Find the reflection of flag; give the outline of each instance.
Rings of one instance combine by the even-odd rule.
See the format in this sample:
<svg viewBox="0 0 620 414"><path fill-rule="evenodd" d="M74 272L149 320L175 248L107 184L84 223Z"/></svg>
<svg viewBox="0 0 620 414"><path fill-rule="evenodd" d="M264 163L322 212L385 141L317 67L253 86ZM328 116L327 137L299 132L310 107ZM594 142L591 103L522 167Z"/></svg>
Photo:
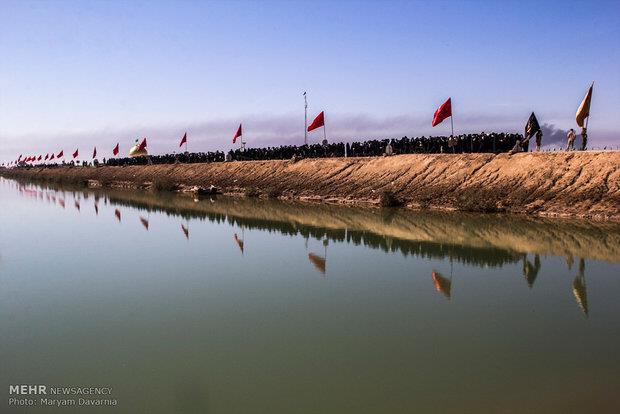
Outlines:
<svg viewBox="0 0 620 414"><path fill-rule="evenodd" d="M232 142L233 144L236 143L236 139L242 136L242 124L240 124L236 133L234 137L233 138Z"/></svg>
<svg viewBox="0 0 620 414"><path fill-rule="evenodd" d="M115 215L119 222L121 221L121 212L117 209L115 209Z"/></svg>
<svg viewBox="0 0 620 414"><path fill-rule="evenodd" d="M117 143L113 150L113 152L112 150L114 156L118 155L119 151L119 143Z"/></svg>
<svg viewBox="0 0 620 414"><path fill-rule="evenodd" d="M189 231L187 227L182 224L181 223L181 228L187 240L188 238L189 240Z"/></svg>
<svg viewBox="0 0 620 414"><path fill-rule="evenodd" d="M576 114L576 121L578 126L583 127L585 118L589 117L590 106L593 89L593 83L589 89L587 93L579 107Z"/></svg>
<svg viewBox="0 0 620 414"><path fill-rule="evenodd" d="M525 140L526 140L532 137L537 131L541 129L534 113L533 111L529 118L525 127L525 132L524 136Z"/></svg>
<svg viewBox="0 0 620 414"><path fill-rule="evenodd" d="M96 213L97 216L99 212L99 209L98 204L94 204L94 208Z"/></svg>
<svg viewBox="0 0 620 414"><path fill-rule="evenodd" d="M64 210L65 207L65 203L64 199L59 199L59 201L58 199L59 203Z"/></svg>
<svg viewBox="0 0 620 414"><path fill-rule="evenodd" d="M320 112L317 116L309 126L308 125L307 131L309 132L315 129L322 127L324 127L325 123L324 116L324 111Z"/></svg>
<svg viewBox="0 0 620 414"><path fill-rule="evenodd" d="M322 257L312 253L309 253L308 257L311 263L324 275L325 275L326 271L326 259Z"/></svg>
<svg viewBox="0 0 620 414"><path fill-rule="evenodd" d="M62 150L57 154L56 158L59 158L64 157L64 151Z"/></svg>
<svg viewBox="0 0 620 414"><path fill-rule="evenodd" d="M439 272L433 271L432 276L433 282L437 291L443 294L448 298L452 297L451 296L451 280L441 275Z"/></svg>
<svg viewBox="0 0 620 414"><path fill-rule="evenodd" d="M76 149L74 153L72 155L73 158L77 158L79 154L78 149Z"/></svg>
<svg viewBox="0 0 620 414"><path fill-rule="evenodd" d="M142 217L140 217L140 221L147 231L148 231L149 227L149 221L146 219Z"/></svg>
<svg viewBox="0 0 620 414"><path fill-rule="evenodd" d="M80 210L80 203L76 200L74 203L75 206L78 211Z"/></svg>
<svg viewBox="0 0 620 414"><path fill-rule="evenodd" d="M573 289L573 294L575 298L577 303L584 313L586 315L588 315L588 310L587 293L585 281L585 278L578 276L574 280L572 285Z"/></svg>
<svg viewBox="0 0 620 414"><path fill-rule="evenodd" d="M187 143L187 134L185 133L182 138L180 142L179 147L183 146L182 145Z"/></svg>
<svg viewBox="0 0 620 414"><path fill-rule="evenodd" d="M236 243L240 249L242 254L244 253L244 241L241 239L239 239L237 234L235 232L234 237L234 239Z"/></svg>
<svg viewBox="0 0 620 414"><path fill-rule="evenodd" d="M434 127L440 123L447 118L452 116L451 107L451 98L447 98L449 99L446 101L435 111L432 123L432 127Z"/></svg>

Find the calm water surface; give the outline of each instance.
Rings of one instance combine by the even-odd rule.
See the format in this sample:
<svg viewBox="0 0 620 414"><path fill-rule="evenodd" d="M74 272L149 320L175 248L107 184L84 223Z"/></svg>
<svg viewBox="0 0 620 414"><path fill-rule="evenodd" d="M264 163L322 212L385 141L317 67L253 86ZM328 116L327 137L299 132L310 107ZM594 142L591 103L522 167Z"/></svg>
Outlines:
<svg viewBox="0 0 620 414"><path fill-rule="evenodd" d="M0 383L3 400L0 412L251 413L620 413L620 228L617 224L469 215L385 211L222 198L194 200L188 197L119 190L96 191L43 186L0 179ZM94 408L7 408L9 383L62 386L110 386L118 406Z"/></svg>

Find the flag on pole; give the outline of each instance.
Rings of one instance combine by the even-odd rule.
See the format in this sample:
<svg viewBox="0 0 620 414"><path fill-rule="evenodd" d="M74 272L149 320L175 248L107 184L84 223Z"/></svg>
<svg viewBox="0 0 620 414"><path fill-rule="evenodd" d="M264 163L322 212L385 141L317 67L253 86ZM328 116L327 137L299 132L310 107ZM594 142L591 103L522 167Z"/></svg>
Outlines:
<svg viewBox="0 0 620 414"><path fill-rule="evenodd" d="M240 124L236 133L233 138L232 142L233 144L236 143L237 138L242 137L242 124Z"/></svg>
<svg viewBox="0 0 620 414"><path fill-rule="evenodd" d="M179 147L181 147L184 145L182 144L187 144L187 133L184 133L184 134L180 142Z"/></svg>
<svg viewBox="0 0 620 414"><path fill-rule="evenodd" d="M146 149L147 147L147 139L146 136L138 146L136 149L138 151L142 151Z"/></svg>
<svg viewBox="0 0 620 414"><path fill-rule="evenodd" d="M64 150L62 150L57 154L56 158L59 158L64 157Z"/></svg>
<svg viewBox="0 0 620 414"><path fill-rule="evenodd" d="M449 98L435 111L432 122L432 127L434 127L440 123L447 118L452 116L451 102L451 98Z"/></svg>
<svg viewBox="0 0 620 414"><path fill-rule="evenodd" d="M525 131L524 138L525 141L529 140L535 133L541 129L537 119L534 113L533 111L529 118L525 127Z"/></svg>
<svg viewBox="0 0 620 414"><path fill-rule="evenodd" d="M113 150L113 152L112 150L114 156L118 155L119 151L119 143L117 143Z"/></svg>
<svg viewBox="0 0 620 414"><path fill-rule="evenodd" d="M94 148L92 158L95 159L97 155L97 150L95 146Z"/></svg>
<svg viewBox="0 0 620 414"><path fill-rule="evenodd" d="M576 121L578 126L583 127L585 118L589 117L590 105L592 96L593 88L593 82L579 107L576 113Z"/></svg>
<svg viewBox="0 0 620 414"><path fill-rule="evenodd" d="M72 156L74 159L78 157L79 153L77 148L76 150L72 155Z"/></svg>
<svg viewBox="0 0 620 414"><path fill-rule="evenodd" d="M20 154L17 161L19 162L21 160L22 156L22 154Z"/></svg>
<svg viewBox="0 0 620 414"><path fill-rule="evenodd" d="M42 160L42 155L39 155L37 159L38 161Z"/></svg>
<svg viewBox="0 0 620 414"><path fill-rule="evenodd" d="M53 153L52 153L49 159L52 160L55 158L55 154Z"/></svg>
<svg viewBox="0 0 620 414"><path fill-rule="evenodd" d="M308 126L307 131L310 132L315 129L326 126L325 125L324 116L324 111L322 111L322 112L318 114L311 124Z"/></svg>
<svg viewBox="0 0 620 414"><path fill-rule="evenodd" d="M47 153L45 157L44 160L48 160L49 156L49 152L48 155Z"/></svg>

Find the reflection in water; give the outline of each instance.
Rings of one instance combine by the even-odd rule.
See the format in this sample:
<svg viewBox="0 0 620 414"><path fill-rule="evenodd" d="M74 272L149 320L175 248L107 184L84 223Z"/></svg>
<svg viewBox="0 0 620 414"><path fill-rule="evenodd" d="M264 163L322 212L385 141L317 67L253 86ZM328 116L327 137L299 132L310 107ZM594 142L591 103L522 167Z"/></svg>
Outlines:
<svg viewBox="0 0 620 414"><path fill-rule="evenodd" d="M243 256L244 252L244 241L243 228L242 231L242 238L239 238L236 232L233 237L235 242L239 248Z"/></svg>
<svg viewBox="0 0 620 414"><path fill-rule="evenodd" d="M149 221L145 218L141 216L140 215L139 219L144 228L148 231L149 229Z"/></svg>
<svg viewBox="0 0 620 414"><path fill-rule="evenodd" d="M183 217L188 221L180 226L185 238L189 242L189 219L194 218L216 222L226 222L241 229L241 237L235 232L233 238L243 256L245 249L244 228L274 231L287 235L302 235L307 246L310 237L323 241L324 255L308 252L308 260L322 275L326 275L327 248L330 241L343 242L424 258L448 260L481 267L495 267L522 262L522 273L528 285L532 289L541 270L540 252L528 248L538 248L542 251L565 257L569 272L576 254L612 261L619 261L620 224L614 223L571 224L570 237L564 237L566 222L535 221L516 218L459 214L449 215L392 211L385 213L380 211L327 206L311 206L276 202L221 198L202 201L175 195L156 195L146 192L110 190L94 190L94 213L99 214L99 201L102 196L105 205L125 206L148 212L159 211ZM64 191L20 184L16 187L21 195L38 200L49 200L65 208ZM589 313L585 277L585 261L582 257L579 262L579 271L572 284L572 289L576 302L585 314ZM431 273L435 289L450 300L452 292L452 271L448 278L436 270ZM88 201L89 191L73 192L76 209L80 210L79 196ZM149 219L140 215L139 220L145 229L149 231ZM115 207L115 217L121 223L121 210ZM552 243L535 244L537 240L553 240ZM528 253L534 253L533 262L528 258ZM525 246L528 250L521 250L517 246Z"/></svg>
<svg viewBox="0 0 620 414"><path fill-rule="evenodd" d="M329 241L326 237L323 241L324 253L322 257L318 255L313 253L309 253L308 256L309 260L322 275L326 275L327 248L329 244ZM307 238L305 246L307 250Z"/></svg>
<svg viewBox="0 0 620 414"><path fill-rule="evenodd" d="M586 316L588 315L588 304L586 287L585 272L585 263L584 259L580 259L578 273L573 282L572 289L575 299L577 303Z"/></svg>
<svg viewBox="0 0 620 414"><path fill-rule="evenodd" d="M310 261L319 272L324 275L326 274L326 258L317 255L313 253L309 253L308 258Z"/></svg>
<svg viewBox="0 0 620 414"><path fill-rule="evenodd" d="M534 260L534 265L528 260L527 255L524 255L523 260L523 274L526 280L529 287L532 288L540 270L541 264L539 255L535 253Z"/></svg>
<svg viewBox="0 0 620 414"><path fill-rule="evenodd" d="M451 295L452 274L449 279L437 271L433 271L432 276L433 282L436 290L441 293L449 299L450 299Z"/></svg>

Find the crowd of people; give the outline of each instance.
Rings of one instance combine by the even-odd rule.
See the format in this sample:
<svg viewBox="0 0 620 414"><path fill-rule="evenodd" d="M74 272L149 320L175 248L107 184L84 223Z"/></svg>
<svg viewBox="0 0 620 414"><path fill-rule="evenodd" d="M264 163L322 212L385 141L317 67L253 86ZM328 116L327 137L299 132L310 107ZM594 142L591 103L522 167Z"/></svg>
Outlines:
<svg viewBox="0 0 620 414"><path fill-rule="evenodd" d="M523 134L509 133L482 133L476 134L467 134L455 136L426 136L410 138L406 136L402 138L332 143L325 140L321 143L297 146L289 145L249 148L243 143L237 148L229 151L185 152L134 157L123 157L103 158L102 163L96 159L91 162L84 161L77 162L69 161L68 165L96 165L121 166L154 164L199 163L256 160L272 160L341 157L363 157L386 156L401 154L422 154L493 153L529 151L530 139L524 139ZM541 151L542 131L538 130L535 135L532 150ZM571 129L568 134L566 151L574 150L575 132ZM583 130L581 150L585 149L587 136ZM46 163L47 166L67 165L64 160L61 165Z"/></svg>
<svg viewBox="0 0 620 414"><path fill-rule="evenodd" d="M413 138L405 137L394 139L355 141L351 143L328 143L325 139L322 143L298 146L292 145L273 146L258 148L248 148L243 145L238 148L225 153L221 151L207 152L188 152L130 158L111 158L103 161L109 166L156 164L218 162L237 160L263 160L301 158L352 157L364 157L403 154L426 153L497 153L510 151L523 137L519 134L499 133L463 134L455 137L441 136L417 137Z"/></svg>

